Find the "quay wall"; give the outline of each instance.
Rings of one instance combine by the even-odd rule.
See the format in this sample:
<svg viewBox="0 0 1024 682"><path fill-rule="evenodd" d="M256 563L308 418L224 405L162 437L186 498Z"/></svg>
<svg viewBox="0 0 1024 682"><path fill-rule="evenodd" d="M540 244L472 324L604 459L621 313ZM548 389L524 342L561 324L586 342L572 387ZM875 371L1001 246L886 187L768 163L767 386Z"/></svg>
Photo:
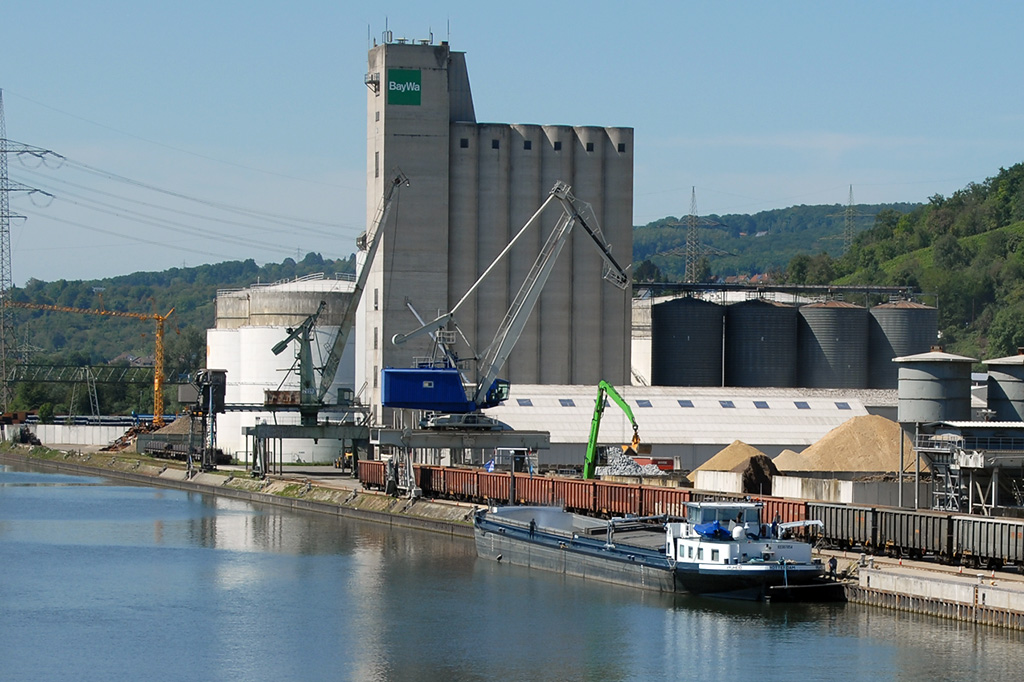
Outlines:
<svg viewBox="0 0 1024 682"><path fill-rule="evenodd" d="M859 570L859 582L846 584L847 601L946 618L961 621L1024 630L1024 593L1018 583L1015 587L1001 584L998 577L985 578L985 574L939 576L920 571L913 571L902 568L870 568L861 566Z"/></svg>

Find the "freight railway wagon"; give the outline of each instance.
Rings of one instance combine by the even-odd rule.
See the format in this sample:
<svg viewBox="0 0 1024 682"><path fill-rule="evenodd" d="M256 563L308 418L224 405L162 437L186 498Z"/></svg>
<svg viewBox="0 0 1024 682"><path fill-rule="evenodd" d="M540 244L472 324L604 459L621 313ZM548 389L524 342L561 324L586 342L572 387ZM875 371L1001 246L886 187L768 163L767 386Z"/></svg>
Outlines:
<svg viewBox="0 0 1024 682"><path fill-rule="evenodd" d="M806 502L806 519L823 521L824 528L811 530L811 539L825 546L843 549L858 549L867 553L916 558L931 556L941 562L995 568L1007 565L1024 566L1024 523L1018 519L960 515L931 510L912 510L884 507L867 507L817 502Z"/></svg>
<svg viewBox="0 0 1024 682"><path fill-rule="evenodd" d="M737 499L750 499L764 503L763 518L767 523L778 514L781 521L820 520L824 525L823 529L808 528L809 540L822 546L914 558L929 556L945 563L960 563L991 568L1012 565L1024 568L1024 521L1008 518L959 515L929 510L913 510L804 501L758 496L750 497L685 489L611 483L602 481L516 474L514 478L508 473L494 473L473 469L414 465L417 484L427 497L454 499L490 504L551 505L597 517L666 515L684 517L686 502ZM358 475L364 487L382 489L385 485L385 465L383 461L359 460Z"/></svg>
<svg viewBox="0 0 1024 682"><path fill-rule="evenodd" d="M532 476L524 474L494 473L476 469L413 465L417 485L427 497L461 500L487 504L505 504L558 506L569 511L605 518L630 515L643 516L667 515L684 518L687 502L737 499L760 501L764 504L763 517L767 523L778 514L782 522L804 520L805 502L776 498L693 491L689 489L625 484L549 476ZM384 489L386 472L384 461L359 460L357 475L365 488Z"/></svg>

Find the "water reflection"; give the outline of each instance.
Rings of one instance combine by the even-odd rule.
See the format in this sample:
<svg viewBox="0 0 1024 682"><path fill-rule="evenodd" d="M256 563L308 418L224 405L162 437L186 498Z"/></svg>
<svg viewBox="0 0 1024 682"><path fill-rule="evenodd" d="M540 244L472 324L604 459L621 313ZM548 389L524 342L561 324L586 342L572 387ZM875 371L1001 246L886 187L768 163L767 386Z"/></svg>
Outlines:
<svg viewBox="0 0 1024 682"><path fill-rule="evenodd" d="M1020 633L852 605L770 605L647 593L476 559L472 543L447 536L249 504L240 501L167 489L133 488L90 479L90 485L48 485L44 474L35 486L0 486L0 653L5 679L81 679L162 679L247 680L319 679L574 680L718 679L727 677L871 680L1015 679L1022 661ZM46 666L39 666L39 651L47 651Z"/></svg>

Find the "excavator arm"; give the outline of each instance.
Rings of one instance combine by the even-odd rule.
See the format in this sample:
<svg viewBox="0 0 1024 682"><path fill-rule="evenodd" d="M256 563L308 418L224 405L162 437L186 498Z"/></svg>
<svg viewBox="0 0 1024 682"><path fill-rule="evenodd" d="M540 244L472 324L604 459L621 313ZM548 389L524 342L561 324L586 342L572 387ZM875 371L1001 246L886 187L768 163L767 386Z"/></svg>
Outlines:
<svg viewBox="0 0 1024 682"><path fill-rule="evenodd" d="M632 446L635 450L640 442L637 424L631 409L628 404L619 394L613 386L602 379L598 386L598 393L591 425L583 471L583 479L594 479L597 462L597 443L601 420L605 406L605 397L610 397L622 410L629 419L633 428Z"/></svg>

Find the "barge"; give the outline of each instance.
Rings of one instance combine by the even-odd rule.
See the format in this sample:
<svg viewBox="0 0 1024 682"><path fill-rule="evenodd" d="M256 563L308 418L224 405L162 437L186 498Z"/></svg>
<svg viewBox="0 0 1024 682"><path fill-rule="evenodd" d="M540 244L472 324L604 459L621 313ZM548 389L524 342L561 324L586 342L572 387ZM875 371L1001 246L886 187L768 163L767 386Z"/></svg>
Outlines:
<svg viewBox="0 0 1024 682"><path fill-rule="evenodd" d="M596 580L663 592L678 592L739 599L822 600L842 599L842 584L824 578L824 564L812 558L810 544L785 536L803 522L770 525L760 522L761 504L749 502L688 503L686 520L670 520L665 517L619 518L603 521L548 507L501 507L478 511L473 518L478 557Z"/></svg>

